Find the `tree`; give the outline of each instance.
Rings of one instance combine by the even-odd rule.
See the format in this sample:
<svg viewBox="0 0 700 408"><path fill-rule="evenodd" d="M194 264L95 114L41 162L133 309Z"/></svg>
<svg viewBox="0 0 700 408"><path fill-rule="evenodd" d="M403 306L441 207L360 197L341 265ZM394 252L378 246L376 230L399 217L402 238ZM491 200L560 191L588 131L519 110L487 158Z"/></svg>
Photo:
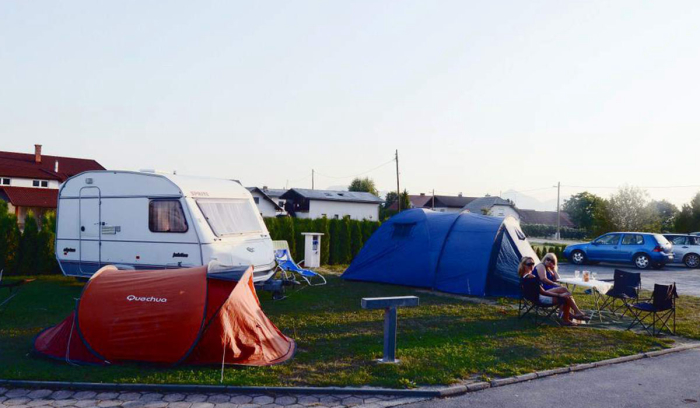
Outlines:
<svg viewBox="0 0 700 408"><path fill-rule="evenodd" d="M626 186L619 189L617 193L611 196L609 202L609 208L611 220L613 224L618 229L622 231L648 231L653 223L653 216L648 205L647 199L648 195L646 191L634 186Z"/></svg>
<svg viewBox="0 0 700 408"><path fill-rule="evenodd" d="M688 233L691 232L700 231L700 193L697 193L688 204L684 204L674 223L675 231Z"/></svg>
<svg viewBox="0 0 700 408"><path fill-rule="evenodd" d="M384 205L384 208L387 209L395 202L396 202L398 195L395 191L391 191L386 194Z"/></svg>
<svg viewBox="0 0 700 408"><path fill-rule="evenodd" d="M379 194L374 181L368 177L363 178L357 178L353 179L348 188L349 191L362 192L368 192L376 196L380 195Z"/></svg>
<svg viewBox="0 0 700 408"><path fill-rule="evenodd" d="M605 200L597 195L585 191L574 195L565 201L562 207L562 211L566 212L577 227L585 230L590 233L594 232L597 222L599 224L601 220L596 220L596 216L604 215Z"/></svg>
<svg viewBox="0 0 700 408"><path fill-rule="evenodd" d="M401 194L400 202L402 211L411 208L411 204L410 202L409 195L406 189L404 189L404 190Z"/></svg>
<svg viewBox="0 0 700 408"><path fill-rule="evenodd" d="M665 200L658 201L654 200L649 203L649 210L651 213L657 228L653 230L660 232L669 232L674 230L675 220L679 213L678 208L673 204Z"/></svg>

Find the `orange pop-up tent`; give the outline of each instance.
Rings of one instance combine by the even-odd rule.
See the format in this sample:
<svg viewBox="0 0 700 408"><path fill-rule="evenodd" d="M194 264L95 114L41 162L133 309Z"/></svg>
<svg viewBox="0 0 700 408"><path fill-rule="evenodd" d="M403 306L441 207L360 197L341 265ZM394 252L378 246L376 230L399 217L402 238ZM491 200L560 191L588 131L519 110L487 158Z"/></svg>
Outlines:
<svg viewBox="0 0 700 408"><path fill-rule="evenodd" d="M225 273L209 273L206 266L185 269L124 271L107 265L96 273L87 283L75 310L63 322L40 333L35 340L34 347L37 352L48 357L79 363L112 364L131 361L161 364L231 364L261 366L281 363L291 358L295 350L295 342L280 332L262 311L253 285L252 268L230 269Z"/></svg>

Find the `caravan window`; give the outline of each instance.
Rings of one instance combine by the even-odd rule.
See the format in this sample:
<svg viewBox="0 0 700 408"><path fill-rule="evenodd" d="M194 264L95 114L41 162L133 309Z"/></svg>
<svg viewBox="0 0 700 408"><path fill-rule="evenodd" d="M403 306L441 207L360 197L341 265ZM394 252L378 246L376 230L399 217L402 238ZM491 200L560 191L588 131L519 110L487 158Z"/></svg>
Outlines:
<svg viewBox="0 0 700 408"><path fill-rule="evenodd" d="M151 200L149 204L149 230L152 232L169 232L182 233L187 231L188 227L181 204L178 200Z"/></svg>
<svg viewBox="0 0 700 408"><path fill-rule="evenodd" d="M207 220L214 233L218 236L241 234L246 233L261 232L261 227L258 214L251 204L247 199L235 199L215 200L203 199L197 201L198 206Z"/></svg>

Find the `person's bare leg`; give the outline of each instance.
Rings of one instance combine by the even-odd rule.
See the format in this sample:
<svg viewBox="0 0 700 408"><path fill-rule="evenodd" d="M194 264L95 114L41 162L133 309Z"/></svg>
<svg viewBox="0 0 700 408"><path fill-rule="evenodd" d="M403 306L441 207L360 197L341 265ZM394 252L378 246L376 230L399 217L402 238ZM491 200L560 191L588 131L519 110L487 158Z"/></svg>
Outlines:
<svg viewBox="0 0 700 408"><path fill-rule="evenodd" d="M570 306L573 310L575 315L584 315L584 314L578 307L573 297L569 297L568 300L568 302Z"/></svg>

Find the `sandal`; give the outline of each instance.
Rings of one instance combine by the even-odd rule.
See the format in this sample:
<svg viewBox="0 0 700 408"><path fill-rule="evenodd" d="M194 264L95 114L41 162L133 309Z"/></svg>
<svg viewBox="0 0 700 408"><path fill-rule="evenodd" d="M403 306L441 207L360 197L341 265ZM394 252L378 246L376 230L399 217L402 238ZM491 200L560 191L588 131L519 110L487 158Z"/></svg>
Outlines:
<svg viewBox="0 0 700 408"><path fill-rule="evenodd" d="M564 321L561 323L563 327L564 326L571 327L578 326L578 324L571 321Z"/></svg>
<svg viewBox="0 0 700 408"><path fill-rule="evenodd" d="M573 319L586 321L590 321L590 317L586 315L582 314L578 315L573 315L571 316Z"/></svg>

